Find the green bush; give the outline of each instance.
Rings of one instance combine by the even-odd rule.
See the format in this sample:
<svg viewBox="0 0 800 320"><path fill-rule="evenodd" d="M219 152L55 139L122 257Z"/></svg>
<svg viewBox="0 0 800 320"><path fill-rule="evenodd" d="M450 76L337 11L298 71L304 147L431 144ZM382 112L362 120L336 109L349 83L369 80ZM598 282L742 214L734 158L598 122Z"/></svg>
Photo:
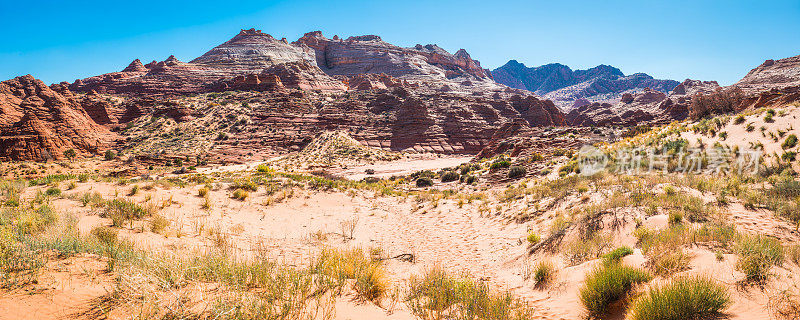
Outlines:
<svg viewBox="0 0 800 320"><path fill-rule="evenodd" d="M532 231L528 234L527 239L530 244L536 244L541 240L540 236L536 233Z"/></svg>
<svg viewBox="0 0 800 320"><path fill-rule="evenodd" d="M246 200L249 196L249 193L245 190L241 189L237 189L233 192L232 197L232 198L237 200L242 201Z"/></svg>
<svg viewBox="0 0 800 320"><path fill-rule="evenodd" d="M782 245L779 240L763 235L756 235L750 236L744 235L739 238L735 246L735 251L739 258L737 262L736 268L746 274L746 280L760 282L766 280L773 265L778 265L782 264L784 257L784 250Z"/></svg>
<svg viewBox="0 0 800 320"><path fill-rule="evenodd" d="M502 168L506 168L510 166L511 166L511 164L508 160L502 159L501 160L497 160L493 162L490 166L490 170L494 170Z"/></svg>
<svg viewBox="0 0 800 320"><path fill-rule="evenodd" d="M477 177L472 175L462 175L460 179L461 182L464 183L468 184L472 184L477 181Z"/></svg>
<svg viewBox="0 0 800 320"><path fill-rule="evenodd" d="M628 255L633 254L633 249L627 246L621 246L610 252L602 256L603 262L606 265L618 263L620 262L622 258Z"/></svg>
<svg viewBox="0 0 800 320"><path fill-rule="evenodd" d="M669 213L668 218L668 224L671 226L680 225L683 221L683 214L679 212L674 212L674 211Z"/></svg>
<svg viewBox="0 0 800 320"><path fill-rule="evenodd" d="M744 123L745 119L746 118L742 115L739 115L735 118L734 123L735 124L740 124Z"/></svg>
<svg viewBox="0 0 800 320"><path fill-rule="evenodd" d="M116 153L112 150L107 150L104 154L104 158L107 162L108 161L112 160L116 158Z"/></svg>
<svg viewBox="0 0 800 320"><path fill-rule="evenodd" d="M455 181L459 180L460 176L459 173L458 173L454 171L447 171L443 173L441 177L441 182L448 182Z"/></svg>
<svg viewBox="0 0 800 320"><path fill-rule="evenodd" d="M678 279L659 287L651 288L646 294L635 300L629 310L628 319L635 320L670 320L693 319L708 319L718 315L730 305L731 301L726 288L707 277L696 276Z"/></svg>
<svg viewBox="0 0 800 320"><path fill-rule="evenodd" d="M49 196L60 196L62 192L61 189L60 189L56 187L50 187L52 188L48 188L45 193Z"/></svg>
<svg viewBox="0 0 800 320"><path fill-rule="evenodd" d="M579 290L580 300L591 317L598 317L606 313L607 309L610 304L623 298L630 292L635 285L649 281L653 278L649 273L643 270L617 264L613 264L595 269L587 275L584 286Z"/></svg>
<svg viewBox="0 0 800 320"><path fill-rule="evenodd" d="M230 189L240 189L253 192L257 191L258 187L258 184L249 179L240 179L235 181L231 184Z"/></svg>
<svg viewBox="0 0 800 320"><path fill-rule="evenodd" d="M792 148L796 146L798 142L798 139L796 135L792 134L790 134L780 146L784 149L788 149Z"/></svg>
<svg viewBox="0 0 800 320"><path fill-rule="evenodd" d="M505 320L512 319L532 319L534 314L527 305L516 300L507 292L499 292L492 290L486 282L474 279L467 275L454 276L449 274L439 267L428 271L421 277L412 276L409 283L407 296L405 300L411 312L422 320L455 319Z"/></svg>
<svg viewBox="0 0 800 320"><path fill-rule="evenodd" d="M534 270L534 280L537 287L545 286L554 280L557 270L554 264L550 260L546 260L538 263Z"/></svg>
<svg viewBox="0 0 800 320"><path fill-rule="evenodd" d="M416 180L416 186L419 187L428 187L433 186L433 182L431 178L425 177L421 177Z"/></svg>
<svg viewBox="0 0 800 320"><path fill-rule="evenodd" d="M112 219L112 225L116 227L122 226L126 221L144 218L152 215L154 210L153 208L146 208L134 202L123 199L115 199L113 200L104 202L105 210L101 213L101 217Z"/></svg>
<svg viewBox="0 0 800 320"><path fill-rule="evenodd" d="M525 176L527 172L525 168L520 166L511 166L508 173L508 178L514 179Z"/></svg>

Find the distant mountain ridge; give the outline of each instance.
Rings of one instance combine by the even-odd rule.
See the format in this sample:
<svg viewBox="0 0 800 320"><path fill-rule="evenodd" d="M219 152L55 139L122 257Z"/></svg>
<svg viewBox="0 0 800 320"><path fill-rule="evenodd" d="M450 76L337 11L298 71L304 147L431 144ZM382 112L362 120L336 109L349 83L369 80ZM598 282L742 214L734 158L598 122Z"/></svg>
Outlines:
<svg viewBox="0 0 800 320"><path fill-rule="evenodd" d="M507 64L491 71L495 81L513 88L527 90L551 100L562 109L567 110L594 102L604 102L613 103L619 101L622 94L642 91L647 88L665 93L670 91L680 83L674 80L666 80L656 79L644 73L636 73L627 76L617 68L607 65L601 65L585 70L574 70L563 64L553 63L536 67L528 67L515 60L510 60Z"/></svg>

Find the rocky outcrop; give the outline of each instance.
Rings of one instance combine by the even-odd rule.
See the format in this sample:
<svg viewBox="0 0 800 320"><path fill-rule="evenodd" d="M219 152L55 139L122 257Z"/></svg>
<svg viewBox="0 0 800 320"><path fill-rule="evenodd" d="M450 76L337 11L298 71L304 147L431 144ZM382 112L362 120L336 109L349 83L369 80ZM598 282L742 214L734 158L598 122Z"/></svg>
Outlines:
<svg viewBox="0 0 800 320"><path fill-rule="evenodd" d="M566 116L567 121L574 126L636 125L650 122L665 123L677 120L683 120L690 116L692 99L696 95L710 94L720 89L716 81L701 81L688 79L678 85L668 94L659 91L648 89L639 92L623 94L619 102L615 103L597 103L585 104L572 109Z"/></svg>
<svg viewBox="0 0 800 320"><path fill-rule="evenodd" d="M71 90L85 92L93 91L111 94L163 94L180 95L240 89L247 90L276 90L286 88L294 88L306 90L346 90L345 84L329 76L316 67L313 50L307 47L295 46L254 29L243 30L236 36L188 63L179 61L174 55L161 62L154 61L144 65L137 59L121 71L78 80L69 86Z"/></svg>
<svg viewBox="0 0 800 320"><path fill-rule="evenodd" d="M753 69L733 86L743 90L746 94L754 95L761 92L774 89L780 89L800 86L800 55L792 57L776 60L767 60L759 66Z"/></svg>
<svg viewBox="0 0 800 320"><path fill-rule="evenodd" d="M419 44L412 48L402 48L383 41L379 36L371 35L351 37L344 39L335 38L329 39L323 36L320 31L305 33L295 44L313 48L318 66L328 74L351 76L368 73L380 73L389 75L394 77L425 80L434 79L450 79L468 76L475 79L491 79L490 73L486 70L482 69L479 62L472 59L464 49L458 50L454 55L437 46L430 44L424 46Z"/></svg>
<svg viewBox="0 0 800 320"><path fill-rule="evenodd" d="M335 37L330 40L317 31L308 33L295 42L289 43L284 39L279 40L259 30L243 30L230 40L214 48L190 62L182 62L172 56L161 62L154 61L144 65L137 58L121 71L78 80L69 87L73 91L115 94L163 94L180 95L229 90L279 90L289 88L308 90L341 91L348 89L347 85L332 76L341 76L345 79L366 74L381 74L405 81L423 84L431 91L471 93L475 91L503 89L492 80L490 72L486 70L463 49L452 54L435 45L420 45L410 48L399 47L385 42L378 36L359 36L342 39ZM378 82L364 82L362 77L358 82L363 83L364 88L380 88Z"/></svg>
<svg viewBox="0 0 800 320"><path fill-rule="evenodd" d="M623 94L630 94L647 89L667 93L679 83L673 80L659 80L643 73L638 73L626 76L619 69L606 65L602 65L585 70L573 70L567 66L558 63L529 68L515 60L511 60L506 64L492 71L495 81L513 88L531 91L553 101L557 105L565 110L585 105L584 101L591 102L614 104L620 100Z"/></svg>
<svg viewBox="0 0 800 320"><path fill-rule="evenodd" d="M114 137L106 128L96 124L78 103L73 95L62 85L54 85L56 91L29 75L0 82L0 160L31 160L40 161L63 158L65 150L72 149L83 155L95 154L103 150Z"/></svg>

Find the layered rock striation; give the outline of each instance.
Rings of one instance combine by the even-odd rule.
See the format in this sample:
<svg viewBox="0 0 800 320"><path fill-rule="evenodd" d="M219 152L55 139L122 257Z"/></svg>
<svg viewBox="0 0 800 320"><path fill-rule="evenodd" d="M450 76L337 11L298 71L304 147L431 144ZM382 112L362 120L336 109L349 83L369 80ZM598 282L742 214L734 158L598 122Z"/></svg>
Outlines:
<svg viewBox="0 0 800 320"><path fill-rule="evenodd" d="M29 74L9 80L0 83L0 160L32 160L41 161L64 158L64 151L74 149L77 154L89 155L102 151L113 138L113 134L104 127L96 123L79 104L75 97L62 85L54 85L55 91Z"/></svg>

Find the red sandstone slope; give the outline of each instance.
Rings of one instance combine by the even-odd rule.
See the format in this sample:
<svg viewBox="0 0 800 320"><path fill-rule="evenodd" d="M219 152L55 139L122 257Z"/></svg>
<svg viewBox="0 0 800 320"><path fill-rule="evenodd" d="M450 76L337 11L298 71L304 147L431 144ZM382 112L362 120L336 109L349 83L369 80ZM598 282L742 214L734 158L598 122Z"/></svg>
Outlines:
<svg viewBox="0 0 800 320"><path fill-rule="evenodd" d="M0 82L0 160L43 160L64 158L63 151L74 148L79 154L98 153L112 139L112 134L105 128L95 123L76 101L55 91L30 75Z"/></svg>

